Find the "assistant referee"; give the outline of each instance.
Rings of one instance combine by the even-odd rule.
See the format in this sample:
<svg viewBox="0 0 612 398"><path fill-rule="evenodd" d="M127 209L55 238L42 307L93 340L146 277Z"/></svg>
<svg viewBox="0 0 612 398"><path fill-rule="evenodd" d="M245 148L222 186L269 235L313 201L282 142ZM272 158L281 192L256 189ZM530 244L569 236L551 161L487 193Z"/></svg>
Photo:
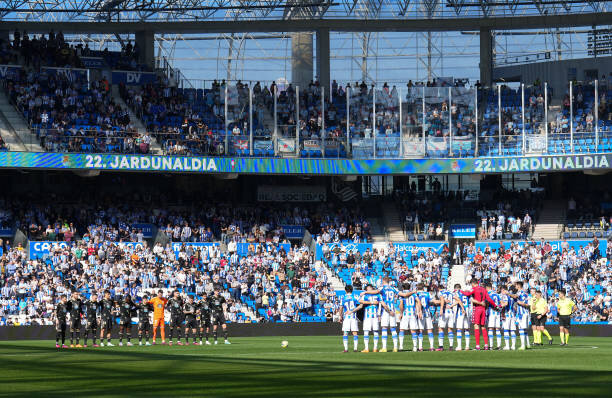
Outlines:
<svg viewBox="0 0 612 398"><path fill-rule="evenodd" d="M548 343L552 345L553 340L549 333L545 327L549 310L548 304L546 300L542 297L542 293L539 289L536 292L536 298L534 303L536 315L537 326L536 330L537 334L536 336L538 340L536 344L543 345L542 340L542 333L548 338Z"/></svg>
<svg viewBox="0 0 612 398"><path fill-rule="evenodd" d="M571 317L576 308L575 303L571 299L567 297L564 291L559 291L559 298L557 302L558 315L558 319L560 332L561 346L567 345L569 340L569 331L571 323Z"/></svg>

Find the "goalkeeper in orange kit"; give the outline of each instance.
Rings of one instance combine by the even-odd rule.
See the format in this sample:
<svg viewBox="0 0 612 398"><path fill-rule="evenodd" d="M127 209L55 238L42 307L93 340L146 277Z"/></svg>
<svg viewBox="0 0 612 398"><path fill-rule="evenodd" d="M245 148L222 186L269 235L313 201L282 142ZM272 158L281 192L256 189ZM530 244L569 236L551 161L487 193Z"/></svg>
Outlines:
<svg viewBox="0 0 612 398"><path fill-rule="evenodd" d="M157 297L152 298L149 302L153 306L154 310L153 333L153 344L156 344L156 337L158 325L160 328L160 332L162 340L162 344L165 344L165 320L164 322L165 309L168 299L163 297L163 291L159 289Z"/></svg>

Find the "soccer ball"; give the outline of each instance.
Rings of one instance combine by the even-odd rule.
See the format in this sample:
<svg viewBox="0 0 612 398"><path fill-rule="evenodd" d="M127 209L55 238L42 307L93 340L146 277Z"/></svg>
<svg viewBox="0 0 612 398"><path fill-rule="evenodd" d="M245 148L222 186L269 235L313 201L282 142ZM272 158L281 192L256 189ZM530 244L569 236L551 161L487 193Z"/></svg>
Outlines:
<svg viewBox="0 0 612 398"><path fill-rule="evenodd" d="M289 344L289 342L285 340L281 342L281 347L283 348L287 348Z"/></svg>

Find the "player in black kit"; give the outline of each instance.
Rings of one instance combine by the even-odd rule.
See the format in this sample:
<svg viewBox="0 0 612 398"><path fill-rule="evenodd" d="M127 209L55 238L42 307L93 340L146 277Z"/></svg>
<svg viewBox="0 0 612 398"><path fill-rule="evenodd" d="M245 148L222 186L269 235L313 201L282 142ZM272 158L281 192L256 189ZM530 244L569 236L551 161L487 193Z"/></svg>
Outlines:
<svg viewBox="0 0 612 398"><path fill-rule="evenodd" d="M136 307L133 302L130 295L126 295L121 303L118 304L119 308L120 327L119 330L119 346L123 346L123 337L125 336L127 339L127 346L132 346L131 339L131 331L132 315L135 313Z"/></svg>
<svg viewBox="0 0 612 398"><path fill-rule="evenodd" d="M98 312L99 308L98 297L96 293L93 293L88 301L84 302L83 306L85 313L86 324L84 338L84 347L87 347L87 341L90 334L93 340L93 347L99 347L96 343L97 336L98 320Z"/></svg>
<svg viewBox="0 0 612 398"><path fill-rule="evenodd" d="M101 335L100 333L101 346L104 346L104 337L106 334L107 342L107 346L114 346L111 342L111 336L112 326L114 321L114 317L116 312L115 303L111 297L110 291L106 290L104 292L104 297L100 303L101 311Z"/></svg>
<svg viewBox="0 0 612 398"><path fill-rule="evenodd" d="M60 337L61 339L61 348L68 348L65 344L67 315L68 315L67 299L66 295L61 295L59 303L56 306L55 312L56 332L56 348L60 348Z"/></svg>
<svg viewBox="0 0 612 398"><path fill-rule="evenodd" d="M82 347L79 342L80 337L80 333L82 312L82 301L80 298L79 293L75 291L72 294L70 299L67 304L67 306L70 316L70 347L74 349L75 345L74 344L76 339L76 348L80 348Z"/></svg>
<svg viewBox="0 0 612 398"><path fill-rule="evenodd" d="M189 295L186 302L183 307L183 312L185 316L185 329L184 334L185 340L185 344L189 346L189 329L191 329L192 334L193 344L196 346L197 342L198 322L196 318L197 317L198 307L197 303L195 303L193 295Z"/></svg>
<svg viewBox="0 0 612 398"><path fill-rule="evenodd" d="M169 308L171 316L170 326L169 345L173 345L173 337L175 331L178 341L178 345L182 345L181 338L181 333L183 317L183 301L180 296L179 292L175 290L172 297L168 301L167 308Z"/></svg>
<svg viewBox="0 0 612 398"><path fill-rule="evenodd" d="M206 345L210 345L210 342L208 340L211 327L211 312L206 293L202 293L202 299L198 305L199 321L200 325L199 336L200 341L200 345L203 345L202 338L203 334L205 334L206 341Z"/></svg>
<svg viewBox="0 0 612 398"><path fill-rule="evenodd" d="M219 294L219 288L215 287L213 296L208 299L208 301L211 311L211 316L213 328L214 342L215 345L218 344L217 337L218 339L218 333L217 329L220 324L223 330L224 340L224 344L231 344L228 339L228 335L225 316L224 313L226 305L226 301L224 297Z"/></svg>
<svg viewBox="0 0 612 398"><path fill-rule="evenodd" d="M153 311L153 305L149 303L149 296L145 294L142 298L141 303L137 305L138 317L138 327L139 345L142 346L142 339L144 334L146 337L146 344L144 345L150 346L149 340L151 328L150 315Z"/></svg>

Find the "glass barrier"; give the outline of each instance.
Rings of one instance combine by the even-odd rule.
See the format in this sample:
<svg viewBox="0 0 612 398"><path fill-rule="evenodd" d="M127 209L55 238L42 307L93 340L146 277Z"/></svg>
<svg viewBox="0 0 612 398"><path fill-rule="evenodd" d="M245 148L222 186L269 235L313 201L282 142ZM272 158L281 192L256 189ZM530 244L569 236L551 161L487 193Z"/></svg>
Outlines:
<svg viewBox="0 0 612 398"><path fill-rule="evenodd" d="M275 143L275 154L279 156L295 156L297 152L297 146L299 123L300 108L299 99L299 87L295 87L290 84L286 87L277 87L277 94L275 97L274 109L275 121L274 137Z"/></svg>
<svg viewBox="0 0 612 398"><path fill-rule="evenodd" d="M554 96L546 84L508 86L502 85L479 89L464 87L430 87L407 85L370 86L360 83L345 86L337 85L325 92L315 83L304 89L289 85L277 88L233 82L227 86L218 82L209 89L161 88L156 99L150 88L127 88L120 94L136 117L142 121L148 133L136 132L128 116L113 120L113 128L89 115L80 116L65 128L55 128L49 111L42 108L42 113L28 111L22 104L16 110L32 128L0 143L0 149L40 151L138 153L225 156L298 156L304 158L334 158L349 157L358 159L393 158L507 156L612 152L612 118L608 110L612 91L597 81L568 83L566 90ZM13 107L17 101L9 99Z"/></svg>
<svg viewBox="0 0 612 398"><path fill-rule="evenodd" d="M456 87L452 87L450 98L450 118L451 128L450 132L452 137L451 148L452 155L456 157L469 157L474 156L476 144L476 127L477 101L476 90L472 88Z"/></svg>
<svg viewBox="0 0 612 398"><path fill-rule="evenodd" d="M428 156L439 158L448 157L450 153L450 114L450 89L447 87L426 87L422 89L424 94L423 101L424 105L423 124L425 132L426 144L426 152Z"/></svg>
<svg viewBox="0 0 612 398"><path fill-rule="evenodd" d="M489 87L481 89L478 98L478 129L477 152L478 156L497 156L500 152L500 127L501 121L499 111L501 107L501 86Z"/></svg>
<svg viewBox="0 0 612 398"><path fill-rule="evenodd" d="M398 94L401 100L400 104L400 132L401 144L400 151L401 157L412 157L416 158L425 156L425 143L423 117L423 89L409 84L404 89L400 88Z"/></svg>

